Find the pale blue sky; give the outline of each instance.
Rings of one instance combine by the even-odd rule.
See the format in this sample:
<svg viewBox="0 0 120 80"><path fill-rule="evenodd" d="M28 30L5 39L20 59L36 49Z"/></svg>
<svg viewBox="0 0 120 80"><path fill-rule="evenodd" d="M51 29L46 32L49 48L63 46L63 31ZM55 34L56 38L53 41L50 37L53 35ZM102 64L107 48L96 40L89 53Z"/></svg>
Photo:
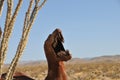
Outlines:
<svg viewBox="0 0 120 80"><path fill-rule="evenodd" d="M66 49L68 49L71 51L73 58L77 58L76 57L80 58L93 57L105 55L115 55L120 54L120 1L118 0L48 0L46 4L39 13L31 31L28 43L23 55L22 54L21 61L37 60L41 60L46 59L44 53L43 45L45 40L52 31L56 28L60 28L63 32L64 38L65 38L65 42L64 44ZM15 54L18 43L20 39L23 25L24 17L25 11L26 13L27 3L30 0L24 0L24 3L17 18L12 36L10 41L8 53L6 62L10 62L12 58ZM4 18L6 10L5 9L5 4L3 13L4 13L0 19L0 24L3 30L4 22ZM18 0L13 0L16 1Z"/></svg>

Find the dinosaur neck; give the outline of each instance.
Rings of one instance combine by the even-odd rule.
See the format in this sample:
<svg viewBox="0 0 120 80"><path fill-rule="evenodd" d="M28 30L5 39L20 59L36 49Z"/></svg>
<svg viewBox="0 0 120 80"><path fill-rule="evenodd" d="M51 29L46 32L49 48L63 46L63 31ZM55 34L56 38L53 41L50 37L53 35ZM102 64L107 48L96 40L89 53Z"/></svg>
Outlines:
<svg viewBox="0 0 120 80"><path fill-rule="evenodd" d="M61 60L61 62L57 62L53 64L49 64L48 62L48 74L45 80L67 80L64 66L64 64Z"/></svg>
<svg viewBox="0 0 120 80"><path fill-rule="evenodd" d="M59 62L59 64L60 66L59 66L59 72L61 75L60 75L61 77L60 78L61 78L60 80L67 80L67 77L66 77L65 67L64 67L64 63L63 62ZM59 79L58 79L59 80Z"/></svg>

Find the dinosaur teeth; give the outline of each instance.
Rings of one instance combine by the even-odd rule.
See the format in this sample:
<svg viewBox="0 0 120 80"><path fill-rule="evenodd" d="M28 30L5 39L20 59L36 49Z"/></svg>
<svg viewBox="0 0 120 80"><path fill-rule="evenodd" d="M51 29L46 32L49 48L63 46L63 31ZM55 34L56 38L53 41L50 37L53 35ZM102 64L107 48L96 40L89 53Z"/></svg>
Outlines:
<svg viewBox="0 0 120 80"><path fill-rule="evenodd" d="M58 34L58 39L62 42L64 42L64 39L60 31Z"/></svg>

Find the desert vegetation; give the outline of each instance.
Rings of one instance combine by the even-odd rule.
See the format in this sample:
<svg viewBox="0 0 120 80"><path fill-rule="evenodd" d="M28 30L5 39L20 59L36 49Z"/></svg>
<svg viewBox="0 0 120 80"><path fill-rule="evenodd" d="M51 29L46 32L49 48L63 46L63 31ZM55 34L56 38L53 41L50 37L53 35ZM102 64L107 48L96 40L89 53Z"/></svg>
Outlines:
<svg viewBox="0 0 120 80"><path fill-rule="evenodd" d="M82 63L78 61L74 62L71 61L67 62L66 61L65 66L68 79L69 80L120 80L120 67L119 69L120 63L118 62L109 62L105 61L95 62L84 62ZM17 71L21 71L26 73L24 74L28 74L26 75L30 76L36 80L44 80L47 75L47 68L48 70L47 63L45 62L37 62L37 64L34 64L34 61L33 63L27 64L23 64L18 67L17 66ZM6 71L5 67L3 71L6 72Z"/></svg>

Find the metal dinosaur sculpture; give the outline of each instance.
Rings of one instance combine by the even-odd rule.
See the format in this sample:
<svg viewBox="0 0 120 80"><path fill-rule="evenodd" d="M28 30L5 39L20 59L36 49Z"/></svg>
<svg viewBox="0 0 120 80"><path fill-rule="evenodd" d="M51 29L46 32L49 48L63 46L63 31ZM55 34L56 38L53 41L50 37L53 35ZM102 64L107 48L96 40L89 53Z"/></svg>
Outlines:
<svg viewBox="0 0 120 80"><path fill-rule="evenodd" d="M66 71L65 73L64 63L62 62L70 60L72 58L71 55L67 49L66 51L62 43L64 42L64 39L62 33L60 29L55 29L52 34L50 34L45 42L44 47L45 54L47 59L48 65L48 73L46 78L44 79L47 80L67 80Z"/></svg>

